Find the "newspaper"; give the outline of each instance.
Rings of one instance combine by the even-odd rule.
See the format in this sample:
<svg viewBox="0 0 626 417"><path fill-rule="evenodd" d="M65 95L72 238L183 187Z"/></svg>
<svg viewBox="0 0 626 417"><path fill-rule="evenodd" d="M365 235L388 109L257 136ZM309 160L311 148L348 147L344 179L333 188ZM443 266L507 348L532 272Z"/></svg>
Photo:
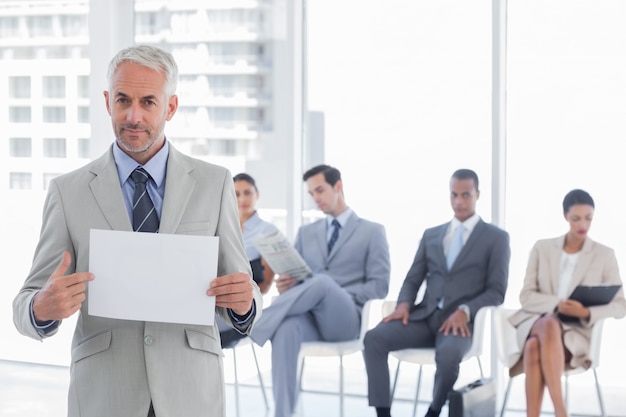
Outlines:
<svg viewBox="0 0 626 417"><path fill-rule="evenodd" d="M306 262L280 231L276 231L261 237L253 241L253 244L270 267L275 273L288 275L299 281L305 280L313 275L311 269Z"/></svg>

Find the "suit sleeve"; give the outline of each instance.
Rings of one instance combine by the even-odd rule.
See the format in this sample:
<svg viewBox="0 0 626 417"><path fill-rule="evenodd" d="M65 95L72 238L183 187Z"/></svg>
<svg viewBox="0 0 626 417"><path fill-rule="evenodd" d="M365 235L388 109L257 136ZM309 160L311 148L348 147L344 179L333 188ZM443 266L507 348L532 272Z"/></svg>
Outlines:
<svg viewBox="0 0 626 417"><path fill-rule="evenodd" d="M252 314L254 314L254 320L246 320L243 326L236 326L240 332L249 334L252 329L253 323L257 321L261 315L263 303L261 294L257 285L252 279L252 274L249 261L246 256L239 224L239 218L232 178L229 171L225 170L225 173L222 186L220 214L219 222L217 228L217 235L220 239L218 262L218 276L240 272L250 275L250 280L254 289L254 304ZM232 326L236 325L225 308L217 307L218 312L224 320Z"/></svg>
<svg viewBox="0 0 626 417"><path fill-rule="evenodd" d="M623 285L609 304L597 306L589 307L590 313L590 318L584 325L591 326L598 320L603 318L612 317L619 319L626 316L626 300L624 297ZM622 284L619 272L618 263L613 250L606 247L605 251L606 255L604 259L600 281L603 284Z"/></svg>
<svg viewBox="0 0 626 417"><path fill-rule="evenodd" d="M470 309L472 322L479 309L483 307L500 305L504 300L508 284L508 280L510 256L509 234L506 232L497 228L495 235L487 263L487 271L485 291L482 292L477 296L465 303Z"/></svg>
<svg viewBox="0 0 626 417"><path fill-rule="evenodd" d="M76 256L68 230L64 213L62 199L56 181L52 180L49 189L44 206L42 223L39 241L36 248L31 269L22 287L13 302L13 317L16 328L22 334L37 340L54 335L58 329L58 325L49 332L38 331L31 320L31 306L33 297L43 287L58 265L61 260L61 256L64 250L69 251L72 257L72 262L68 269L67 274L74 273Z"/></svg>
<svg viewBox="0 0 626 417"><path fill-rule="evenodd" d="M541 262L544 262L546 254L542 247L541 243L537 242L533 247L530 254L523 285L519 298L523 310L530 313L541 314L546 314L553 313L559 302L559 297L554 293L542 290L542 283L547 284L550 280L550 276L540 276L540 270L542 270Z"/></svg>
<svg viewBox="0 0 626 417"><path fill-rule="evenodd" d="M379 224L373 224L372 232L370 236L367 248L367 253L365 269L365 284L356 288L353 296L355 301L359 305L363 305L370 299L381 299L385 298L388 292L390 277L390 259L389 248L384 227Z"/></svg>

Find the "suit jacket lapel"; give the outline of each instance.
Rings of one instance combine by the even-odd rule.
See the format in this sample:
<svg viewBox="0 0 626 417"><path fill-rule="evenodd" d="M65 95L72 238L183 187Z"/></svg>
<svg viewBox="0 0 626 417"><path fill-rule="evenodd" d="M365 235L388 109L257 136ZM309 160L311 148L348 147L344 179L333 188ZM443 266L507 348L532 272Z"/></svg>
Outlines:
<svg viewBox="0 0 626 417"><path fill-rule="evenodd" d="M90 171L95 175L89 185L92 193L103 214L110 226L112 230L132 231L132 227L123 197L119 177L111 149L95 161Z"/></svg>
<svg viewBox="0 0 626 417"><path fill-rule="evenodd" d="M561 272L561 261L564 242L565 236L562 236L554 239L554 245L552 246L549 259L550 259L550 282L552 294L558 294L559 284ZM539 276L538 279L542 279Z"/></svg>
<svg viewBox="0 0 626 417"><path fill-rule="evenodd" d="M315 244L319 246L320 253L324 254L324 259L328 259L327 243L326 224L326 220L325 218L320 221L314 223L315 230L314 231L315 240Z"/></svg>
<svg viewBox="0 0 626 417"><path fill-rule="evenodd" d="M163 204L160 223L160 233L175 233L195 187L196 183L195 179L189 175L193 168L182 156L177 150L170 146L166 174L166 181Z"/></svg>
<svg viewBox="0 0 626 417"><path fill-rule="evenodd" d="M452 266L453 270L457 265L461 265L464 259L469 256L474 247L475 249L476 242L480 242L480 237L485 229L485 223L482 219L478 221L467 240L463 246L460 252ZM444 237L445 233L446 228L444 231ZM445 254L444 257L445 260Z"/></svg>
<svg viewBox="0 0 626 417"><path fill-rule="evenodd" d="M450 226L450 222L440 226L436 238L438 245L437 256L439 257L440 265L443 265L444 269L447 269L446 265L447 265L446 255L444 250L444 246L443 242L447 231Z"/></svg>

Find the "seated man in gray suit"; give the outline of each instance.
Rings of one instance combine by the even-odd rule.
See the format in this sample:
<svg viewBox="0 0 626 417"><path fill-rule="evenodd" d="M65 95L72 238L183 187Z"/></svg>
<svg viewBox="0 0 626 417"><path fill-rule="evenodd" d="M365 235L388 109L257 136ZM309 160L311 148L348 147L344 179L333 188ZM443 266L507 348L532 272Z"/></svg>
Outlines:
<svg viewBox="0 0 626 417"><path fill-rule="evenodd" d="M389 417L391 404L388 361L388 352L408 348L434 347L436 351L436 369L432 402L425 417L438 417L457 378L461 360L471 345L472 324L476 313L481 307L498 305L503 302L507 286L510 253L508 233L483 221L475 212L475 205L479 197L478 178L474 171L462 169L453 174L450 183L450 199L454 217L451 221L425 231L411 267L400 290L395 311L366 335L364 353L368 378L368 391L369 405L376 407L378 417ZM422 303L415 305L418 290L425 281L427 285Z"/></svg>
<svg viewBox="0 0 626 417"><path fill-rule="evenodd" d="M384 226L358 217L345 203L340 172L336 168L325 165L319 165L307 171L303 176L310 194L321 211L327 214L326 218L301 227L296 239L295 247L313 271L314 275L300 283L290 276L280 276L276 281L279 296L265 311L250 335L257 344L263 345L270 338L272 342L272 375L276 417L292 416L296 403L296 372L298 355L302 342L321 340L335 342L355 339L359 337L361 308L368 299L385 298L388 290L390 271L389 253Z"/></svg>

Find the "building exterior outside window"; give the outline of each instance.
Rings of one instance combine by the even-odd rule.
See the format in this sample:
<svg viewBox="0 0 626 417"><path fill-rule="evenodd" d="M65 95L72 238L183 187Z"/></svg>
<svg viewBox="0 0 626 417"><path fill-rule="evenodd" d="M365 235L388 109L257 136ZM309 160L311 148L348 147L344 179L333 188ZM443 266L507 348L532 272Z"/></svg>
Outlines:
<svg viewBox="0 0 626 417"><path fill-rule="evenodd" d="M9 154L10 157L21 158L28 158L32 156L32 145L31 138L9 138L9 145L10 149Z"/></svg>

